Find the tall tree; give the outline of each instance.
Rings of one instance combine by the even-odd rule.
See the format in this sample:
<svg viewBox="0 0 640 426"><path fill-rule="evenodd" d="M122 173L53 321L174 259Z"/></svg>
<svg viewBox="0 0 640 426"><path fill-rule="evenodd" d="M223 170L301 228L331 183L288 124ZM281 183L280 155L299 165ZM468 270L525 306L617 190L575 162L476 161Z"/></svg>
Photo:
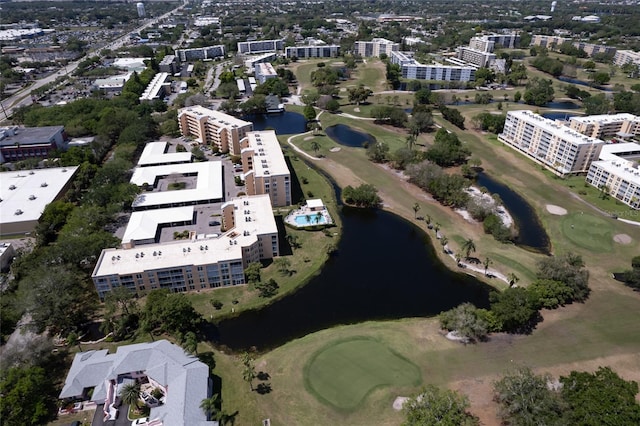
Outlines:
<svg viewBox="0 0 640 426"><path fill-rule="evenodd" d="M403 408L406 418L402 425L405 426L436 426L440 425L473 426L479 425L479 419L468 412L469 404L467 398L454 391L448 390L442 390L432 385L428 385L417 395L404 403Z"/></svg>
<svg viewBox="0 0 640 426"><path fill-rule="evenodd" d="M421 207L420 206L418 202L415 202L413 206L414 216L414 218L417 218L417 214Z"/></svg>
<svg viewBox="0 0 640 426"><path fill-rule="evenodd" d="M469 258L471 253L475 253L476 249L475 242L470 237L463 242L461 249L466 254L466 258Z"/></svg>
<svg viewBox="0 0 640 426"><path fill-rule="evenodd" d="M221 401L218 393L211 396L211 397L203 399L200 404L200 407L206 415L208 419L217 419L220 412L220 407Z"/></svg>
<svg viewBox="0 0 640 426"><path fill-rule="evenodd" d="M51 396L57 391L52 387L53 382L46 371L42 367L33 366L20 368L14 367L4 371L0 383L0 417L2 425L11 426L34 426L48 423L55 415L55 402Z"/></svg>
<svg viewBox="0 0 640 426"><path fill-rule="evenodd" d="M135 382L126 384L122 387L119 395L123 402L125 404L136 407L138 406L138 402L140 398L141 391L141 387L139 383Z"/></svg>

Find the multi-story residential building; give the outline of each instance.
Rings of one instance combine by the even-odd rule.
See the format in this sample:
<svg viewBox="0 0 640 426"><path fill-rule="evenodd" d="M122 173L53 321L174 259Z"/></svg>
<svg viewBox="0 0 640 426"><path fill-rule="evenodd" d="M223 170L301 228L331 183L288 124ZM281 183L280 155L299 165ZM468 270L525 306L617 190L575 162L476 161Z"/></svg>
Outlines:
<svg viewBox="0 0 640 426"><path fill-rule="evenodd" d="M170 87L169 74L165 72L161 72L156 74L139 98L140 102L147 101L151 101L155 100L162 99L170 92Z"/></svg>
<svg viewBox="0 0 640 426"><path fill-rule="evenodd" d="M178 113L178 120L180 129L183 136L190 136L202 143L215 146L223 153L229 152L233 155L240 155L240 140L246 136L246 133L253 130L253 124L224 113L199 106L193 106L180 109Z"/></svg>
<svg viewBox="0 0 640 426"><path fill-rule="evenodd" d="M356 41L354 49L355 53L363 57L379 57L383 53L390 57L391 53L399 50L399 44L383 38L375 38L370 41Z"/></svg>
<svg viewBox="0 0 640 426"><path fill-rule="evenodd" d="M268 63L258 63L254 65L255 78L259 84L264 84L268 79L277 78L277 73L272 64Z"/></svg>
<svg viewBox="0 0 640 426"><path fill-rule="evenodd" d="M175 55L166 55L159 64L159 71L169 73L167 74L173 75L179 71L179 66L177 62L177 59Z"/></svg>
<svg viewBox="0 0 640 426"><path fill-rule="evenodd" d="M274 52L270 52L262 54L249 56L245 56L244 60L244 64L246 68L250 69L254 69L255 65L259 63L271 62L277 59L278 55Z"/></svg>
<svg viewBox="0 0 640 426"><path fill-rule="evenodd" d="M494 43L494 46L499 46L505 48L515 48L519 47L520 41L520 35L516 33L511 33L507 34L490 34L484 35L481 37Z"/></svg>
<svg viewBox="0 0 640 426"><path fill-rule="evenodd" d="M586 179L587 183L597 188L607 191L609 195L626 204L635 209L640 208L640 171L638 161L640 158L640 145L633 143L622 143L620 144L608 144L603 147L598 161L594 161L589 169Z"/></svg>
<svg viewBox="0 0 640 426"><path fill-rule="evenodd" d="M425 65L419 63L402 52L393 52L390 56L392 63L401 65L402 78L440 81L459 81L464 82L475 80L475 68L470 66L460 65L451 65L433 64Z"/></svg>
<svg viewBox="0 0 640 426"><path fill-rule="evenodd" d="M474 65L478 67L488 67L496 60L496 55L493 53L472 48L463 46L457 48L457 58L463 61Z"/></svg>
<svg viewBox="0 0 640 426"><path fill-rule="evenodd" d="M250 263L279 256L278 229L273 215L269 194L235 198L223 204L221 217L224 234L209 238L194 238L161 244L148 244L137 247L133 244L127 249L116 249L112 248L103 250L92 273L92 279L101 300L114 288L122 286L135 291L147 291L155 289L168 289L174 292L183 292L245 284L244 270Z"/></svg>
<svg viewBox="0 0 640 426"><path fill-rule="evenodd" d="M617 49L614 47L583 42L574 42L573 46L584 51L587 55L591 57L597 54L615 55Z"/></svg>
<svg viewBox="0 0 640 426"><path fill-rule="evenodd" d="M200 48L180 49L175 51L175 55L179 60L181 62L186 62L191 61L213 59L219 57L223 57L225 53L224 46L222 45L217 45L213 46L209 46Z"/></svg>
<svg viewBox="0 0 640 426"><path fill-rule="evenodd" d="M246 185L247 194L251 195L266 194L270 195L272 206L291 206L291 183L290 172L288 168L278 140L274 131L249 132L241 142L241 153L243 172Z"/></svg>
<svg viewBox="0 0 640 426"><path fill-rule="evenodd" d="M340 50L340 45L320 45L316 46L309 45L305 46L285 47L285 54L287 58L294 58L292 57L301 58L330 58L339 56Z"/></svg>
<svg viewBox="0 0 640 426"><path fill-rule="evenodd" d="M508 111L503 132L497 137L500 141L525 154L558 175L574 174L587 172L592 162L597 159L604 144L604 141L580 134L574 130L527 110Z"/></svg>
<svg viewBox="0 0 640 426"><path fill-rule="evenodd" d="M537 46L544 47L551 50L556 49L565 42L569 42L571 39L559 36L537 35L533 35L531 41L531 46Z"/></svg>
<svg viewBox="0 0 640 426"><path fill-rule="evenodd" d="M603 115L579 116L569 118L569 127L577 131L582 134L595 138L602 139L607 139L617 136L622 137L640 135L640 117L627 113L619 113L621 114Z"/></svg>
<svg viewBox="0 0 640 426"><path fill-rule="evenodd" d="M614 64L618 66L622 66L629 63L640 65L640 52L636 52L629 50L618 50L614 56Z"/></svg>
<svg viewBox="0 0 640 426"><path fill-rule="evenodd" d="M471 38L468 47L472 49L478 50L484 52L493 52L495 45L495 41L491 40L486 36L479 36L481 37L476 36Z"/></svg>
<svg viewBox="0 0 640 426"><path fill-rule="evenodd" d="M68 139L63 126L29 127L9 126L11 127L0 127L0 163L25 160L29 158L45 158L53 151L57 149L65 149Z"/></svg>
<svg viewBox="0 0 640 426"><path fill-rule="evenodd" d="M260 40L241 42L237 42L237 47L238 53L243 54L254 54L259 53L281 51L284 47L284 39L279 39L275 40Z"/></svg>

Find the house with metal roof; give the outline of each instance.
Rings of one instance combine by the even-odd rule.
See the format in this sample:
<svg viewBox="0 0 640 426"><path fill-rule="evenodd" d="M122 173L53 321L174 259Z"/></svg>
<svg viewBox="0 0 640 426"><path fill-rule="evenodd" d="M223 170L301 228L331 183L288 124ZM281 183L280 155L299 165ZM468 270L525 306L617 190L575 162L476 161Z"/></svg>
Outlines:
<svg viewBox="0 0 640 426"><path fill-rule="evenodd" d="M89 400L103 405L104 419L109 420L119 403L118 393L124 384L134 382L141 383L143 389L159 388L164 396L150 408L149 423L155 426L217 426L219 422L209 421L200 406L201 401L211 396L212 384L209 375L209 367L194 356L185 353L183 349L164 339L154 342L129 345L119 347L116 352L111 354L106 350L95 350L77 353L68 374L59 398L69 400Z"/></svg>

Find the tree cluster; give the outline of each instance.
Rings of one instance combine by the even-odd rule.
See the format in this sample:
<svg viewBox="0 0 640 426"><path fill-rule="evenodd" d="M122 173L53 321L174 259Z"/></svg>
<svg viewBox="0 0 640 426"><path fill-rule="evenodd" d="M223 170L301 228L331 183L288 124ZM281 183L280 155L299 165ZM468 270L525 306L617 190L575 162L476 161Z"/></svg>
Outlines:
<svg viewBox="0 0 640 426"><path fill-rule="evenodd" d="M531 65L537 69L553 76L556 77L561 75L564 67L564 65L561 61L552 58L548 56L538 56L532 61Z"/></svg>
<svg viewBox="0 0 640 426"><path fill-rule="evenodd" d="M464 123L465 119L462 115L458 109L446 107L444 104L439 105L439 110L442 114L445 119L459 128L463 130L465 129Z"/></svg>
<svg viewBox="0 0 640 426"><path fill-rule="evenodd" d="M405 426L430 426L445 425L468 426L476 426L480 424L479 419L468 412L469 402L467 398L454 391L448 390L442 390L432 385L427 385L416 395L405 402L403 408L406 418L402 425Z"/></svg>
<svg viewBox="0 0 640 426"><path fill-rule="evenodd" d="M550 386L553 382L550 375L536 375L528 368L521 368L505 376L494 383L494 398L500 406L499 415L505 424L532 425L536 424L555 425L582 425L589 426L612 425L634 425L640 423L640 406L635 398L638 391L638 383L634 381L625 381L609 367L600 367L594 373L573 371L568 375L559 377L559 386Z"/></svg>
<svg viewBox="0 0 640 426"><path fill-rule="evenodd" d="M407 114L402 108L393 106L383 105L377 105L371 109L370 116L375 119L376 123L381 124L389 124L396 127L404 127L406 124L408 119Z"/></svg>
<svg viewBox="0 0 640 426"><path fill-rule="evenodd" d="M367 184L362 184L357 187L348 186L344 188L343 192L342 192L345 203L358 207L367 208L375 208L379 206L382 201L378 195L377 190L373 185Z"/></svg>
<svg viewBox="0 0 640 426"><path fill-rule="evenodd" d="M477 127L484 131L488 131L495 134L499 134L503 131L506 119L506 114L492 114L488 112L484 112L477 115L473 118L473 122L477 125Z"/></svg>
<svg viewBox="0 0 640 426"><path fill-rule="evenodd" d="M530 105L543 106L554 100L554 91L551 80L541 79L535 77L530 79L525 91L523 98L525 102Z"/></svg>
<svg viewBox="0 0 640 426"><path fill-rule="evenodd" d="M426 152L426 158L431 161L442 167L450 167L464 163L471 154L468 148L466 148L458 138L456 134L448 132L445 128L440 128L436 133L434 143Z"/></svg>
<svg viewBox="0 0 640 426"><path fill-rule="evenodd" d="M431 194L437 200L446 206L459 207L466 205L469 195L464 191L469 185L469 181L460 175L444 173L441 167L430 161L423 161L423 162L407 166L406 172L410 179L410 181Z"/></svg>
<svg viewBox="0 0 640 426"><path fill-rule="evenodd" d="M628 286L632 288L637 291L640 290L640 256L635 256L631 262L632 269L616 275L616 278L623 282Z"/></svg>

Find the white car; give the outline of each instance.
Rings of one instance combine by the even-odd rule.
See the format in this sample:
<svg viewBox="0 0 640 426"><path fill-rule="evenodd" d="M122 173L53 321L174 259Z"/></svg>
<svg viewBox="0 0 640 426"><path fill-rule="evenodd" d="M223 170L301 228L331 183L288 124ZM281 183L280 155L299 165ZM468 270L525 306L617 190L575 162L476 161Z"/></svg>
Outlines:
<svg viewBox="0 0 640 426"><path fill-rule="evenodd" d="M131 426L143 426L148 424L149 420L149 418L147 417L142 418L136 419L132 421Z"/></svg>

